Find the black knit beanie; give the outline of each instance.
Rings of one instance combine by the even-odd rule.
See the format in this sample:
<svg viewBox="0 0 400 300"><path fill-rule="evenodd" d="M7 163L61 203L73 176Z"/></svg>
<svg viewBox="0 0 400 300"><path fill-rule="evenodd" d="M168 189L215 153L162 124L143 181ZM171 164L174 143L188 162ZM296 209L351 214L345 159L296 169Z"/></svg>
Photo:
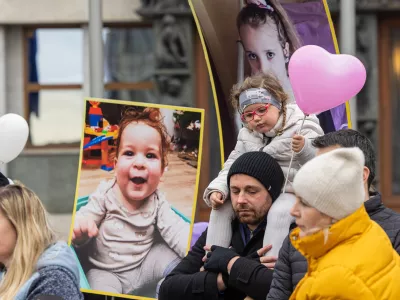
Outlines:
<svg viewBox="0 0 400 300"><path fill-rule="evenodd" d="M229 170L227 179L228 189L230 186L230 177L235 174L244 174L252 177L256 179L266 188L274 202L277 199L281 193L284 181L284 175L282 170L280 166L275 159L268 154L260 151L261 152L248 152L241 155L232 165Z"/></svg>

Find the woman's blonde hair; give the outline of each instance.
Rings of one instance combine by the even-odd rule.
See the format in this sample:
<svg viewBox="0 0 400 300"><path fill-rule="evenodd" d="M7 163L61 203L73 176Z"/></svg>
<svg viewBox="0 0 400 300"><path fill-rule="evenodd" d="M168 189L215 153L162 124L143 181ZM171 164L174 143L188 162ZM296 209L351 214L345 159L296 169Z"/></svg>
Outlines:
<svg viewBox="0 0 400 300"><path fill-rule="evenodd" d="M255 75L247 77L243 82L244 83L234 85L231 91L231 103L236 110L240 113L243 113L240 108L239 101L239 97L241 93L249 89L254 88L263 88L267 90L276 100L282 103L282 107L280 112L283 116L283 120L281 128L277 132L278 135L282 134L286 123L286 103L289 97L288 97L279 81L274 75L270 74L260 73L255 74Z"/></svg>
<svg viewBox="0 0 400 300"><path fill-rule="evenodd" d="M35 270L36 265L40 256L44 251L47 248L56 241L55 233L50 229L47 213L43 205L37 195L32 191L20 183L16 182L16 184L8 185L4 187L0 188L0 211L12 224L16 232L17 240L9 265L3 278L0 284L0 299L13 299L23 284L31 277Z"/></svg>

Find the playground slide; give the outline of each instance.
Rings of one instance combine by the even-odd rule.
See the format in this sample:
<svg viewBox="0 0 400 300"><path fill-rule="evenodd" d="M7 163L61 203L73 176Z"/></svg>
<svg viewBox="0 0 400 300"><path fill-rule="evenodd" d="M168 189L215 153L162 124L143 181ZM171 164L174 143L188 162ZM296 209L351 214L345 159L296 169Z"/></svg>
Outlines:
<svg viewBox="0 0 400 300"><path fill-rule="evenodd" d="M85 146L84 144L83 150L85 150L92 146L100 143L104 141L113 139L113 136L100 136L98 137L97 137L93 139L88 143Z"/></svg>

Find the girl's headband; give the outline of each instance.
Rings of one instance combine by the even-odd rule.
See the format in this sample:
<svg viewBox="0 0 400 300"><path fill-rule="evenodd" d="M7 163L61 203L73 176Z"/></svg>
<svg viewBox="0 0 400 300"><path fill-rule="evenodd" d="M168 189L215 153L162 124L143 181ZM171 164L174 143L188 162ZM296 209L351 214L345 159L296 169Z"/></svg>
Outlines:
<svg viewBox="0 0 400 300"><path fill-rule="evenodd" d="M266 89L262 88L250 88L250 89L243 91L239 96L239 106L242 112L248 106L253 104L260 103L268 103L276 107L280 110L281 110L281 102L277 101Z"/></svg>
<svg viewBox="0 0 400 300"><path fill-rule="evenodd" d="M244 0L246 1L246 5L253 4L257 5L258 7L266 9L271 11L272 12L274 11L273 7L271 5L267 4L266 0Z"/></svg>

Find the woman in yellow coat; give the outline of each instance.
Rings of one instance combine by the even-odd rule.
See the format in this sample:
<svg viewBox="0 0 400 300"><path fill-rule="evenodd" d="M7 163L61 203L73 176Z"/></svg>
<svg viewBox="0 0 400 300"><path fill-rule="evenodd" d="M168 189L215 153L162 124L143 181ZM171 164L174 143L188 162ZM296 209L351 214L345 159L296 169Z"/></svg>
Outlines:
<svg viewBox="0 0 400 300"><path fill-rule="evenodd" d="M393 249L389 239L381 227L371 220L365 210L363 203L364 199L363 178L364 155L358 148L340 148L318 156L303 166L297 174L294 180L293 185L297 198L296 204L292 208L291 213L296 219L297 227L290 235L292 244L308 259L308 271L306 275L300 282L291 296L290 300L299 299L315 300L319 299L400 300L400 257Z"/></svg>

